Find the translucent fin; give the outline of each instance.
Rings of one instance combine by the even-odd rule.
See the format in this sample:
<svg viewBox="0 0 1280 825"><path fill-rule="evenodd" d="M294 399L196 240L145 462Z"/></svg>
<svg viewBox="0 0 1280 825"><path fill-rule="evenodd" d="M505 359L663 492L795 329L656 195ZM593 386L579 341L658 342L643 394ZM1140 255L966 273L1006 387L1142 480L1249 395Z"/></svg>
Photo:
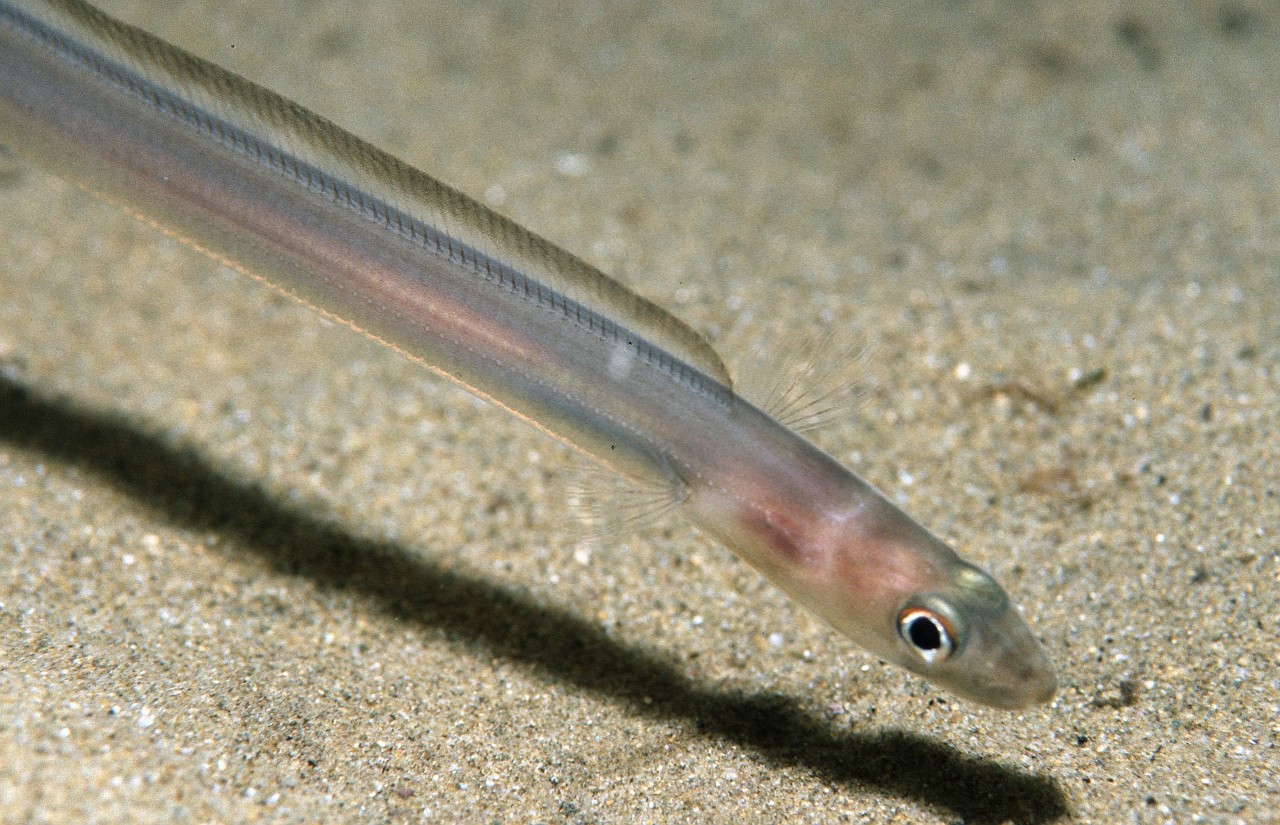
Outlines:
<svg viewBox="0 0 1280 825"><path fill-rule="evenodd" d="M843 331L794 327L774 338L758 337L751 348L754 353L739 379L744 396L782 423L799 432L810 432L841 420L856 410L863 392L852 376L861 373L860 363L866 359L870 346L864 343L849 347Z"/></svg>
<svg viewBox="0 0 1280 825"><path fill-rule="evenodd" d="M578 518L578 529L571 533L577 543L597 547L616 542L620 536L637 534L652 528L680 506L686 497L685 489L677 484L648 483L625 478L592 462L580 459L567 469L564 491L567 502Z"/></svg>
<svg viewBox="0 0 1280 825"><path fill-rule="evenodd" d="M212 137L386 227L474 269L478 277L496 281L556 310L594 333L634 344L641 356L677 379L714 392L691 368L726 389L731 379L720 357L705 338L682 321L580 259L440 181L408 165L289 100L112 18L77 0L55 0L48 5L21 12L31 20L52 23L50 31L74 31L74 41L53 43L105 76ZM88 44L96 53L76 51L79 43Z"/></svg>

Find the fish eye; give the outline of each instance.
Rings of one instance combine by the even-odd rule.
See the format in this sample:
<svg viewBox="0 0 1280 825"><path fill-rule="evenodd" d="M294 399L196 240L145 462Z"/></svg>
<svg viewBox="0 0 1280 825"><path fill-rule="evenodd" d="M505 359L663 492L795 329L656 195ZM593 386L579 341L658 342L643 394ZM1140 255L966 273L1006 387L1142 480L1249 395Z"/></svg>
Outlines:
<svg viewBox="0 0 1280 825"><path fill-rule="evenodd" d="M903 608L898 617L898 631L900 636L921 658L925 663L931 665L945 661L955 652L959 645L959 639L952 619L942 611L920 604L913 604Z"/></svg>

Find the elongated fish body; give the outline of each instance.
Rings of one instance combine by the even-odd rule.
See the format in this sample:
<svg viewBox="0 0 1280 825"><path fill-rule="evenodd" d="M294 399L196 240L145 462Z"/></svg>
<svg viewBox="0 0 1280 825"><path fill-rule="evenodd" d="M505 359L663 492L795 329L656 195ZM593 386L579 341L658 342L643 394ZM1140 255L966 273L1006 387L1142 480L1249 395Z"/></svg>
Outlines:
<svg viewBox="0 0 1280 825"><path fill-rule="evenodd" d="M1053 669L1001 588L836 461L735 393L715 350L685 324L573 256L293 103L108 16L79 0L0 0L0 143L166 228L220 260L365 333L513 413L626 477L668 489L690 517L806 606L867 649L975 701L1010 709L1048 700L1054 690Z"/></svg>

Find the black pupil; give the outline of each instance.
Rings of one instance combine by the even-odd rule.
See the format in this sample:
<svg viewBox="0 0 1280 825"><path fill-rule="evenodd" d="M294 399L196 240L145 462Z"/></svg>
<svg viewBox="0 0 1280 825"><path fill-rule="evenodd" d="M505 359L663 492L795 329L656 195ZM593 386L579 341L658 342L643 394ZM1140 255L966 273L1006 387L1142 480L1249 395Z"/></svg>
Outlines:
<svg viewBox="0 0 1280 825"><path fill-rule="evenodd" d="M942 631L937 623L927 617L919 616L908 622L907 633L910 642L922 651L932 651L940 649L943 645Z"/></svg>

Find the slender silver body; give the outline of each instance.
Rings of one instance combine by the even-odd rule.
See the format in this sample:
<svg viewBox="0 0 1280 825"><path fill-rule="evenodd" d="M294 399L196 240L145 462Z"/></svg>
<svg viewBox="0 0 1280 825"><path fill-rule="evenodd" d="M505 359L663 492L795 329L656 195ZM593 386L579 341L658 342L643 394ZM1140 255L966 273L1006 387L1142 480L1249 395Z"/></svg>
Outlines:
<svg viewBox="0 0 1280 825"><path fill-rule="evenodd" d="M1049 698L1054 680L1042 653L997 585L820 450L734 393L715 351L681 322L565 252L457 192L264 89L104 15L78 0L0 0L0 143L164 226L230 266L265 281L447 376L626 476L668 488L692 518L810 608L868 648L976 700L1011 708ZM940 660L929 647L933 627L950 646Z"/></svg>

